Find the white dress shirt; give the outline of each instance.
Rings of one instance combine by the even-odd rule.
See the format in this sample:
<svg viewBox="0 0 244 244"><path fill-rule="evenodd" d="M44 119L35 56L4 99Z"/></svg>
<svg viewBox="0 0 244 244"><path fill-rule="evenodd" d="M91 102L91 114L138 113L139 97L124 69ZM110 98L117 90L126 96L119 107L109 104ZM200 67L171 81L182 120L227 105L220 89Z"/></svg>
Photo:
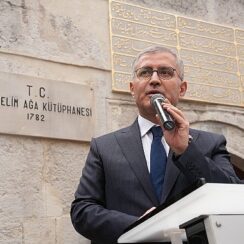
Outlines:
<svg viewBox="0 0 244 244"><path fill-rule="evenodd" d="M147 163L147 166L150 173L150 157L151 145L153 138L153 136L150 130L155 124L139 115L138 118L138 122L140 130L142 142L144 152ZM169 152L169 147L164 138L163 136L162 138L162 142L166 152L167 157ZM158 126L157 124L156 126Z"/></svg>

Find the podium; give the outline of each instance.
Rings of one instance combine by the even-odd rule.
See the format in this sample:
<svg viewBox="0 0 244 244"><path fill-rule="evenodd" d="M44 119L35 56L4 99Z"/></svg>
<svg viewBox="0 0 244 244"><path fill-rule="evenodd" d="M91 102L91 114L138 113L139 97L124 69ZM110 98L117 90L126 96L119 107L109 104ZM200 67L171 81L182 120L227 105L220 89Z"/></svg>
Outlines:
<svg viewBox="0 0 244 244"><path fill-rule="evenodd" d="M200 187L173 203L160 206L130 226L119 238L117 243L162 243L166 242L174 244L181 244L184 242L191 244L244 244L244 185L238 184L223 184L207 183Z"/></svg>
<svg viewBox="0 0 244 244"><path fill-rule="evenodd" d="M235 244L239 244L244 243L244 233L243 229L244 223L244 215L210 215L208 216L201 216L198 218L190 221L180 226L180 228L184 228L186 232L187 238L189 244L228 244L232 243Z"/></svg>

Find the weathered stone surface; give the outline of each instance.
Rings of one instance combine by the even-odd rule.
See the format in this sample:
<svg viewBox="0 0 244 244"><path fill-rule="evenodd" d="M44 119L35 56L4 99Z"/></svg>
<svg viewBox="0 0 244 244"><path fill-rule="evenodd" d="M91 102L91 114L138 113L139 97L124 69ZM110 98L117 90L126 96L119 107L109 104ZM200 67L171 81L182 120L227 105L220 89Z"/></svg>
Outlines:
<svg viewBox="0 0 244 244"><path fill-rule="evenodd" d="M243 13L244 9L244 4L243 0L227 0L229 1L223 0L219 0L217 1L211 1L214 3L213 8L214 14L215 12L214 18L216 22L236 27L243 28L244 28L244 17Z"/></svg>
<svg viewBox="0 0 244 244"><path fill-rule="evenodd" d="M23 236L23 228L22 223L18 220L20 219L4 218L0 217L1 218L0 225L0 244L22 244Z"/></svg>
<svg viewBox="0 0 244 244"><path fill-rule="evenodd" d="M160 1L155 0L149 1L151 0L124 0L123 2L131 3L136 4L140 6L142 6L146 8L156 9L167 12L174 13L180 13L184 15L193 16L205 16L208 12L208 8L207 3L208 1L203 2L200 0L193 1L189 0L182 1L174 0L158 0Z"/></svg>
<svg viewBox="0 0 244 244"><path fill-rule="evenodd" d="M235 108L231 107L214 105L210 105L195 103L190 104L186 101L181 103L181 107L185 112L186 116L189 120L192 128L200 129L217 133L222 134L226 137L227 141L227 148L229 152L242 158L243 156L244 145L239 142L243 141L244 135L244 114L242 108Z"/></svg>
<svg viewBox="0 0 244 244"><path fill-rule="evenodd" d="M228 25L243 28L244 24L243 14L244 8L244 4L242 0L233 0L229 1L223 0L209 0L203 1L199 0L195 1L187 0L153 0L123 0L120 2L126 2L132 4L138 5L146 8L157 9L161 11L177 14L194 18L204 20L209 22L213 22L218 23L222 25Z"/></svg>
<svg viewBox="0 0 244 244"><path fill-rule="evenodd" d="M62 142L58 143L52 142L46 142L44 152L45 163L43 166L43 173L44 197L46 204L46 215L54 217L57 216L61 216L70 212L70 207L71 203L74 198L74 193L77 187L78 183L84 163L86 157L88 152L88 144L83 144L67 142Z"/></svg>
<svg viewBox="0 0 244 244"><path fill-rule="evenodd" d="M109 72L102 70L95 70L91 68L85 67L80 67L72 65L66 65L58 63L25 57L6 54L0 52L0 71L5 72L21 74L30 76L39 77L45 79L51 79L53 80L70 82L88 85L93 88L94 92L94 100L95 132L94 136L104 133L107 127L105 122L106 120L106 102L105 98L111 93L111 77ZM123 96L117 94L114 96L122 98Z"/></svg>
<svg viewBox="0 0 244 244"><path fill-rule="evenodd" d="M56 227L57 233L60 233L57 236L56 243L59 244L77 243L78 244L89 244L90 242L90 241L80 235L76 232L75 231L71 224L70 217L69 215L65 215L59 218L56 218Z"/></svg>
<svg viewBox="0 0 244 244"><path fill-rule="evenodd" d="M55 243L56 236L55 227L55 219L53 218L26 218L28 219L24 219L23 228L23 243L28 244L33 244L33 243L37 244L41 244L45 243L46 244L50 244Z"/></svg>
<svg viewBox="0 0 244 244"><path fill-rule="evenodd" d="M134 102L132 101L121 101L119 102L115 100L108 100L108 114L109 130L113 131L132 124L136 118L138 113Z"/></svg>
<svg viewBox="0 0 244 244"><path fill-rule="evenodd" d="M0 182L0 217L9 217L9 219L16 218L36 216L42 216L44 213L44 207L42 195L42 163L43 158L42 151L42 145L40 141L27 138L1 135L0 140L0 153L1 157L0 166L1 169L0 174L1 181Z"/></svg>
<svg viewBox="0 0 244 244"><path fill-rule="evenodd" d="M0 19L1 24L0 29L1 36L0 41L1 48L8 51L20 53L23 55L33 56L47 60L52 60L80 65L92 66L102 68L108 68L110 59L109 50L109 34L107 8L108 4L104 1L81 1L77 0L67 1L42 1L38 0L34 1L30 0L20 1L7 1L5 0L0 3L1 14ZM97 14L91 14L95 8ZM98 24L103 27L98 29Z"/></svg>

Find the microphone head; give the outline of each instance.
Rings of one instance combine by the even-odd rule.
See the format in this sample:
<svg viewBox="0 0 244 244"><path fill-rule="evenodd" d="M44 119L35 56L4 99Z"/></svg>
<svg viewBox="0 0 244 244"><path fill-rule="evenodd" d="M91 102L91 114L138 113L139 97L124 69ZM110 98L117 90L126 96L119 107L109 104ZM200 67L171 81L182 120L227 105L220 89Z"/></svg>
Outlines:
<svg viewBox="0 0 244 244"><path fill-rule="evenodd" d="M160 120L163 125L163 127L167 130L173 130L175 127L175 123L168 112L163 109L161 105L161 103L165 101L165 97L161 94L155 94L151 96L150 101L151 105L155 108L156 112L159 116Z"/></svg>
<svg viewBox="0 0 244 244"><path fill-rule="evenodd" d="M151 96L150 101L151 105L153 105L156 100L159 100L160 103L164 101L165 99L165 97L161 94L157 93L159 94L155 94Z"/></svg>

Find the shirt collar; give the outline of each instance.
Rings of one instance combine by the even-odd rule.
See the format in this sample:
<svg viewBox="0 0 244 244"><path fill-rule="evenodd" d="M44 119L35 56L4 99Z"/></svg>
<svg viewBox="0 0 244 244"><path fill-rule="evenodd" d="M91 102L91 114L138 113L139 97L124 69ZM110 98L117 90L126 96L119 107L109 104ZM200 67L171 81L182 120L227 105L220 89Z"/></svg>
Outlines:
<svg viewBox="0 0 244 244"><path fill-rule="evenodd" d="M144 118L140 115L138 115L138 122L140 130L141 136L141 137L145 136L152 127L156 125L155 124L148 120Z"/></svg>

